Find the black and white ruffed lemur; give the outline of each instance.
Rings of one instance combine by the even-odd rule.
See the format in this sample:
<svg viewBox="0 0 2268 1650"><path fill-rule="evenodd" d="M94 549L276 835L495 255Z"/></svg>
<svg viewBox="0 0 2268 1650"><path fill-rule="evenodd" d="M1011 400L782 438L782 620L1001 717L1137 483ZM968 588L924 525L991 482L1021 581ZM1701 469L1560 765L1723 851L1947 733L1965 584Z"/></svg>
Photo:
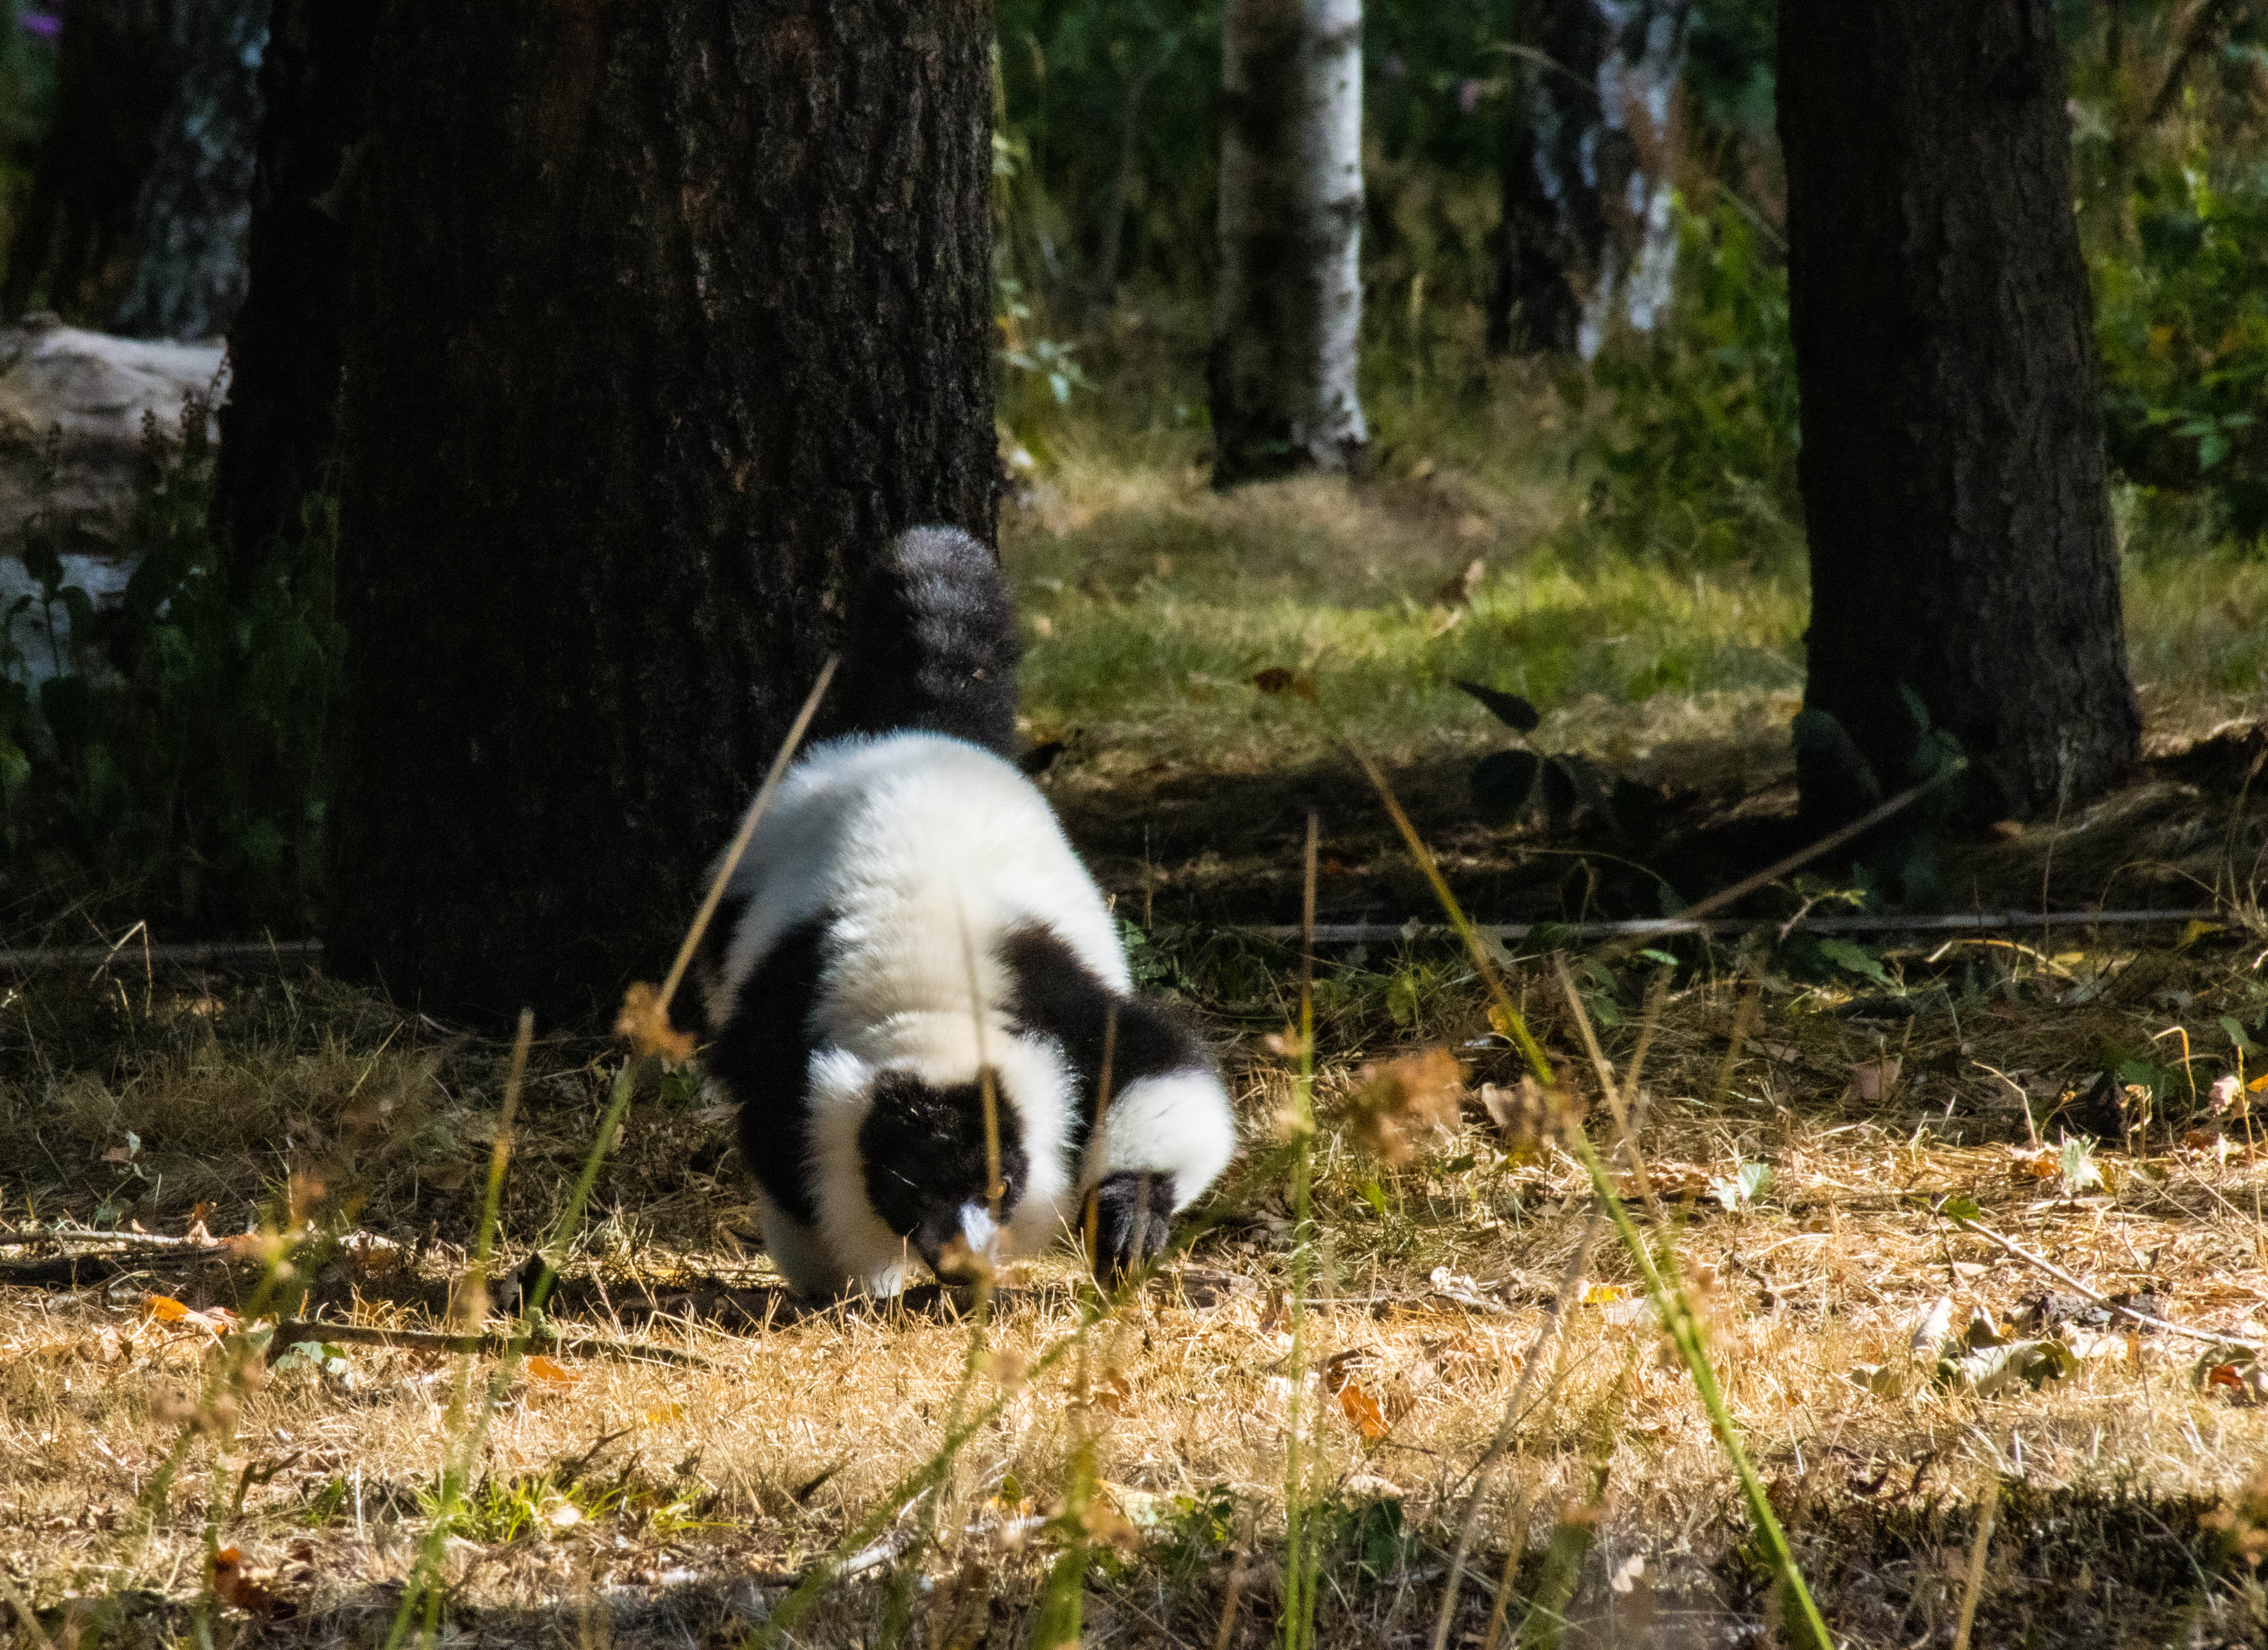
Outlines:
<svg viewBox="0 0 2268 1650"><path fill-rule="evenodd" d="M1072 1226L1090 1227L1098 1276L1113 1281L1165 1247L1172 1217L1205 1191L1236 1149L1233 1113L1215 1063L1181 1020L1135 995L1114 919L1040 792L1011 760L1020 647L1012 602L990 553L961 530L926 527L891 543L854 605L838 705L851 729L798 757L732 880L704 948L709 1072L739 1105L740 1150L757 1182L766 1247L790 1282L806 1295L900 1293L922 1262L945 1281L964 1281L1008 1252L1032 1253ZM998 1126L998 1196L994 1199L982 1095L988 1071ZM1097 1123L1108 1052L1108 1104Z"/></svg>

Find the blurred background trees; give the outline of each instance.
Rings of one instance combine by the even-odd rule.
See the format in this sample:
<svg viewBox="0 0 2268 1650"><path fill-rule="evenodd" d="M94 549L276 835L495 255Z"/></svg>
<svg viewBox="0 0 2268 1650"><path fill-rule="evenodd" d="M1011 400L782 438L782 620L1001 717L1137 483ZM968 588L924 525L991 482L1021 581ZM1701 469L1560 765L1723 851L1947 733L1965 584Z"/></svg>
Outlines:
<svg viewBox="0 0 2268 1650"><path fill-rule="evenodd" d="M1790 279L1850 258L1901 184L1857 154L1826 151L1814 179L1854 206L1807 265L1800 210L1791 222L1776 0L1367 0L1360 17L1359 293L1353 395L1364 433L1349 506L1441 526L1440 565L1368 578L1366 614L1418 613L1433 654L1480 647L1461 602L1499 578L1511 608L1550 578L1804 621L1813 547L1835 558L1836 524L1807 517L1798 341L1838 328L1792 324ZM79 652L34 662L19 631L0 638L0 901L130 882L112 905L191 926L306 930L325 901L341 658L332 577L340 474L332 448L346 287L450 196L396 197L383 232L355 223L363 106L353 87L376 0L16 0L0 8L0 303L146 335L231 336L236 378L218 453L172 444L160 501L121 538L151 570L136 599L90 616ZM1221 0L1002 0L989 12L991 372L1004 476L1050 532L1049 487L1079 464L1177 465L1203 481L1235 479L1247 447L1214 392L1220 343L1266 327L1241 297L1278 296L1278 275L1241 279L1222 238L1228 6ZM2085 539L2098 564L2115 542L2130 607L2146 593L2253 579L2268 533L2268 0L1994 0L2024 19L2063 92L2033 96L2036 141L2067 148L2076 247L2058 251L2063 284L2084 268L2095 362L2066 376L2102 421L2105 468ZM1630 616L1598 620L1602 663L1576 673L1543 619L1498 621L1502 677L1538 694L1597 679L1630 703L1716 681L1691 659L1721 655L1782 683L1796 666L1716 639L1621 665ZM2234 635L2251 622L2196 604L2137 643L2138 671L2178 655L2202 687L2233 694L2259 686L2264 649ZM1977 755L1998 736L1943 697L1945 673L1911 662L1874 674L1940 699L1930 727ZM1446 723L1460 703L1447 666L1420 661L1394 692ZM63 611L74 574L27 544L12 587ZM439 258L395 286L403 305L457 303ZM1970 806L2052 808L2067 786L2029 777ZM256 784L191 755L257 738L266 754ZM187 738L182 708L227 688L232 717ZM1120 672L1182 670L1157 645L1112 656ZM1322 16L1329 6L1241 0L1238 15ZM2112 636L2116 615L2099 577L2084 627ZM1862 745L1869 713L1822 696ZM1988 228L2039 242L2052 215ZM2096 647L2082 675L2114 679L2115 648ZM2080 763L2077 792L2116 770L2109 756ZM440 401L436 428L483 415Z"/></svg>

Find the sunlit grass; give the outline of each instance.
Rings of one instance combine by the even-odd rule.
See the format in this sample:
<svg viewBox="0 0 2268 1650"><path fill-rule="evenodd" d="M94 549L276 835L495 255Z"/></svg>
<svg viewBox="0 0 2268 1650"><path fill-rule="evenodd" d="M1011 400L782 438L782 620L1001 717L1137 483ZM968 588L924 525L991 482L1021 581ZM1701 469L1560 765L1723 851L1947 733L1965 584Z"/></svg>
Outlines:
<svg viewBox="0 0 2268 1650"><path fill-rule="evenodd" d="M1333 726L1391 758L1498 740L1501 730L1454 682L1469 678L1524 695L1546 714L1540 745L1622 752L1675 740L1779 750L1801 689L1808 598L1800 576L1731 568L1683 575L1618 554L1586 526L1583 475L1557 426L1498 464L1462 451L1437 464L1425 447L1423 421L1408 419L1375 472L1357 483L1313 477L1215 494L1204 482L1203 431L1182 427L1114 433L1095 413L1055 430L1031 495L1003 517L1003 549L1027 621L1024 711L1036 737L1087 736L1078 755L1108 775L1163 762L1227 770L1295 765L1318 757ZM2156 738L2176 741L2256 708L2268 689L2268 560L2226 550L2130 556L2124 571L2129 653ZM1290 716L1251 679L1278 667L1310 684L1325 718ZM1466 600L1458 583L1476 559L1483 568Z"/></svg>

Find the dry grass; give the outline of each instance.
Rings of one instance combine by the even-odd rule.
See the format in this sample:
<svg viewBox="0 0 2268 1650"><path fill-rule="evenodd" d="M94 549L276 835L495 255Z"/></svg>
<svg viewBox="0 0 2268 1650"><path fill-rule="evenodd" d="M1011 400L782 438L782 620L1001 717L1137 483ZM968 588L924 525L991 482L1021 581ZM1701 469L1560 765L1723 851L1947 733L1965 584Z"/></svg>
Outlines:
<svg viewBox="0 0 2268 1650"><path fill-rule="evenodd" d="M2157 1057L2176 1107L2187 1107L2179 1024L2201 1089L2235 1058L2220 1015L2255 1021L2264 998L2248 947L2147 961L2086 949L2054 960L1973 947L1930 966L1893 956L1925 1012L1883 1032L1831 1013L1845 993L1765 976L1761 1016L1727 1069L1738 976L1704 971L1665 1000L1651 1057L1646 1153L1672 1195L1692 1190L1682 1252L1709 1300L1726 1390L1838 1632L1883 1646L1950 1630L1967 1554L1963 1509L1988 1474L2010 1479L1977 1642L2002 1642L2019 1621L2062 1622L2054 1642L2169 1642L2184 1621L2228 1639L2263 1630L2258 1592L2203 1519L2239 1490L2268 1444L2268 1411L2193 1384L2197 1350L2161 1336L2066 1332L2086 1355L2069 1378L1987 1397L1933 1386L1908 1340L1939 1295L2007 1321L2051 1284L1929 1216L1929 1200L1955 1191L2105 1293L2146 1289L2180 1322L2257 1339L2268 1308L2262 1160L2245 1145L2101 1153L2110 1187L2072 1196L2016 1168L2027 1127L2014 1078L2043 1122L2061 1090L2112 1054ZM603 1333L694 1352L702 1369L580 1360L519 1378L491 1431L474 1522L448 1547L449 1619L492 1637L736 1639L781 1593L773 1579L820 1556L938 1445L971 1333L948 1306L795 1313L738 1236L733 1165L699 1156L720 1120L659 1101L639 1108L603 1187L563 1312ZM43 1607L72 1595L139 1600L156 1639L195 1635L205 1538L242 1549L299 1612L267 1631L325 1642L382 1640L449 1447L450 1361L425 1354L349 1347L342 1374L300 1368L243 1396L227 1437L183 1432L212 1337L146 1316L145 1293L226 1300L240 1278L159 1271L73 1292L5 1292L0 1571ZM110 1003L108 1042L69 1030L105 993L41 985L6 1011L7 1216L114 1214L178 1232L196 1200L232 1227L294 1171L327 1185L325 1230L375 1232L401 1246L313 1256L314 1305L367 1324L431 1324L460 1259L504 1050L392 1019L364 998L277 982ZM1327 1501L1323 1641L1424 1639L1438 1595L1446 1528L1590 1206L1581 1171L1563 1156L1510 1157L1478 1110L1403 1166L1363 1156L1337 1122L1358 1062L1411 1041L1481 1038L1481 1002L1452 960L1410 955L1383 969L1326 971L1317 1174L1323 1278L1307 1328ZM1209 1644L1238 1558L1242 1646L1273 1632L1271 1536L1284 1515L1286 1226L1280 1194L1265 1185L1187 1262L1185 1293L1161 1286L1093 1338L1079 1358L1020 1388L1020 1371L1078 1322L1069 1257L1039 1257L1008 1279L981 1392L1015 1395L955 1462L916 1609L933 1642L1018 1644L1056 1536L1012 1523L1063 1495L1081 1440L1141 1538L1088 1578L1092 1642ZM1482 1518L1483 1549L1531 1548L1530 1589L1556 1531L1593 1537L1572 1605L1587 1642L1689 1642L1701 1624L1751 1622L1764 1605L1729 1476L1687 1382L1631 1296L1626 1260L1602 1249ZM601 1064L561 1044L540 1050L507 1202L515 1250L542 1227L597 1119ZM880 1597L876 1576L845 1582L798 1642L865 1643ZM1246 1042L1241 1103L1256 1140L1289 1094L1282 1061ZM1774 1174L1752 1203L1727 1211L1705 1185L1761 1161ZM122 1203L101 1155L136 1124L144 1173ZM136 1502L184 1435L186 1466L140 1539ZM1879 1101L1846 1093L1888 1042L1902 1077ZM1480 1633L1499 1559L1483 1556L1461 1630ZM1555 1050L1575 1046L1532 975L1529 1005ZM1388 1011L1395 969L1423 980L1413 1025ZM1468 1048L1476 1079L1511 1075L1501 1048Z"/></svg>

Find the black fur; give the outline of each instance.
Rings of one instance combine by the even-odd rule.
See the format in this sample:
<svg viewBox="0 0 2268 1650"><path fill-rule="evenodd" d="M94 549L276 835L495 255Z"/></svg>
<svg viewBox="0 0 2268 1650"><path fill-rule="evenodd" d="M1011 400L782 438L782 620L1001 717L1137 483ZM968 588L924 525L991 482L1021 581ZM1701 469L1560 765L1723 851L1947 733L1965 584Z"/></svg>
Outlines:
<svg viewBox="0 0 2268 1650"><path fill-rule="evenodd" d="M1107 1287L1116 1285L1125 1273L1144 1264L1163 1251L1170 1238L1170 1216L1176 1199L1173 1176L1127 1170L1104 1178L1091 1193L1095 1205L1095 1245L1091 1262L1097 1278Z"/></svg>
<svg viewBox="0 0 2268 1650"><path fill-rule="evenodd" d="M926 527L904 532L884 549L855 600L834 718L836 731L879 733L917 728L954 735L1007 757L1014 752L1017 673L1022 653L1013 605L993 554L968 534L950 527Z"/></svg>
<svg viewBox="0 0 2268 1650"><path fill-rule="evenodd" d="M823 936L831 918L824 913L784 933L742 984L730 1016L704 1057L705 1068L740 1105L739 1125L743 1160L777 1204L792 1218L807 1226L817 1217L805 1169L809 1150L807 1071L812 1038L809 1025L824 967Z"/></svg>
<svg viewBox="0 0 2268 1650"><path fill-rule="evenodd" d="M935 1088L907 1072L884 1072L874 1084L871 1109L860 1125L858 1141L869 1202L890 1229L908 1238L940 1278L950 1270L941 1260L947 1244L961 1234L960 1212L965 1204L987 1203L990 1178L981 1087L975 1082ZM1004 1214L1015 1206L1029 1174L1016 1113L996 1094Z"/></svg>
<svg viewBox="0 0 2268 1650"><path fill-rule="evenodd" d="M1070 1121L1071 1149L1080 1152L1092 1128L1108 1022L1115 1005L1117 1020L1111 1049L1110 1087L1114 1094L1145 1078L1208 1068L1207 1056L1193 1032L1170 1013L1152 1003L1114 992L1052 930L1029 923L1008 931L995 944L996 955L1011 978L1009 1014L1022 1029L1053 1040L1062 1048L1078 1079L1081 1114Z"/></svg>

